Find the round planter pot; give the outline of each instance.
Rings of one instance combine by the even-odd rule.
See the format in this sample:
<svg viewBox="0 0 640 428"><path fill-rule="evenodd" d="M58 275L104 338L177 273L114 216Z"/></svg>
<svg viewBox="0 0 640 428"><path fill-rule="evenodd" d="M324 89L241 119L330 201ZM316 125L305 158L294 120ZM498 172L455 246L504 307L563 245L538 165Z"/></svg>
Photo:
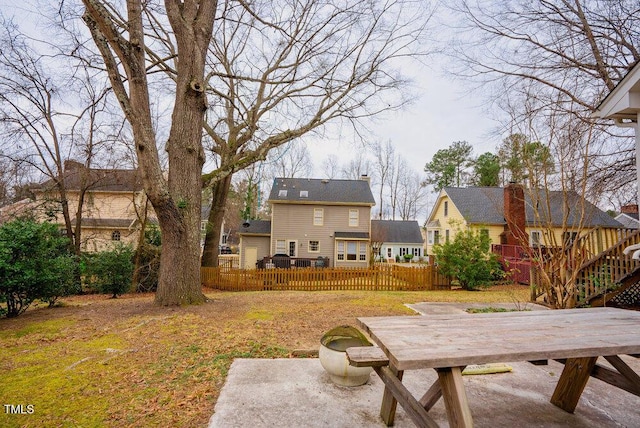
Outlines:
<svg viewBox="0 0 640 428"><path fill-rule="evenodd" d="M328 332L322 337L319 352L319 358L322 366L327 372L334 383L341 386L359 386L365 384L369 379L372 368L368 367L354 367L349 364L346 354L346 349L350 347L365 346L372 346L362 333L355 328L350 326L341 326L333 329Z"/></svg>

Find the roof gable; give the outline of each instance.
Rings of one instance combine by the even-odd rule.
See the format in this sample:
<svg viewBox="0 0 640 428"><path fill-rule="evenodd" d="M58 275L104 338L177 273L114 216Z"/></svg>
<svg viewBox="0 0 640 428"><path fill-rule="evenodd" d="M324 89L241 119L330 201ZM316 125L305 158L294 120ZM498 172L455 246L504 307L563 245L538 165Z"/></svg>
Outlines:
<svg viewBox="0 0 640 428"><path fill-rule="evenodd" d="M337 180L321 179L299 178L275 178L273 184L269 197L269 203L309 203L366 205L371 206L375 205L375 200L371 191L368 181L364 180Z"/></svg>
<svg viewBox="0 0 640 428"><path fill-rule="evenodd" d="M442 189L469 224L503 225L507 223L504 218L504 189L497 187L477 187L459 188L449 187ZM532 200L531 192L525 191L525 214L527 225L531 226L549 223L556 228L562 226L566 214L566 224L570 227L577 227L581 219L580 204L581 198L576 192L548 191L541 191L539 195ZM620 223L585 199L585 214L582 226L587 227L606 227L619 228L623 227ZM536 217L542 217L541 221L536 221Z"/></svg>
<svg viewBox="0 0 640 428"><path fill-rule="evenodd" d="M626 120L637 121L637 116L640 111L640 62L638 62L600 103L592 115L593 117L619 120Z"/></svg>

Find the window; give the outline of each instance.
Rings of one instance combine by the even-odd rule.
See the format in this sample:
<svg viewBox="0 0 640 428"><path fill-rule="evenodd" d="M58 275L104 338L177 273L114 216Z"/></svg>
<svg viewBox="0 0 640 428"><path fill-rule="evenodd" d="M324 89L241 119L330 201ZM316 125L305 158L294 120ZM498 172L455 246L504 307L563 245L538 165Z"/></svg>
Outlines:
<svg viewBox="0 0 640 428"><path fill-rule="evenodd" d="M572 245L575 240L576 240L578 236L578 232L563 232L563 243L565 246Z"/></svg>
<svg viewBox="0 0 640 428"><path fill-rule="evenodd" d="M345 243L342 241L338 241L337 244L337 260L345 260L344 247Z"/></svg>
<svg viewBox="0 0 640 428"><path fill-rule="evenodd" d="M306 190L301 190L300 193L300 198L308 198L308 191Z"/></svg>
<svg viewBox="0 0 640 428"><path fill-rule="evenodd" d="M427 231L427 244L429 245L433 245L434 243L434 231Z"/></svg>
<svg viewBox="0 0 640 428"><path fill-rule="evenodd" d="M421 257L421 248L417 247L413 247L415 248L412 248L412 255L415 257Z"/></svg>
<svg viewBox="0 0 640 428"><path fill-rule="evenodd" d="M201 231L206 231L207 227L207 223L209 223L205 220L206 221L201 221Z"/></svg>
<svg viewBox="0 0 640 428"><path fill-rule="evenodd" d="M342 261L367 261L367 255L368 247L365 242L351 241L336 241L337 253L337 260Z"/></svg>
<svg viewBox="0 0 640 428"><path fill-rule="evenodd" d="M113 241L120 241L121 239L121 232L118 230L114 230L113 232L112 230L111 239Z"/></svg>
<svg viewBox="0 0 640 428"><path fill-rule="evenodd" d="M284 240L276 240L276 244L275 253L278 254L285 254L286 248L286 241Z"/></svg>
<svg viewBox="0 0 640 428"><path fill-rule="evenodd" d="M448 230L445 230L445 242L448 243L450 238L450 230L446 229Z"/></svg>
<svg viewBox="0 0 640 428"><path fill-rule="evenodd" d="M357 260L357 254L356 256L357 248L357 243L355 242L347 242L347 260L349 261L353 261Z"/></svg>
<svg viewBox="0 0 640 428"><path fill-rule="evenodd" d="M448 216L448 201L444 201L444 215L445 217Z"/></svg>
<svg viewBox="0 0 640 428"><path fill-rule="evenodd" d="M278 197L287 197L287 190L279 190Z"/></svg>
<svg viewBox="0 0 640 428"><path fill-rule="evenodd" d="M538 246L541 245L542 241L542 235L540 231L531 231L530 234L530 245L534 246Z"/></svg>
<svg viewBox="0 0 640 428"><path fill-rule="evenodd" d="M352 227L357 227L359 223L359 210L355 209L350 209L349 212L349 226Z"/></svg>
<svg viewBox="0 0 640 428"><path fill-rule="evenodd" d="M439 231L435 230L437 231L433 231L433 242L435 245L439 244L440 240L439 237L440 235Z"/></svg>
<svg viewBox="0 0 640 428"><path fill-rule="evenodd" d="M408 254L407 248L403 247L401 247L400 250L400 256L403 257L407 254Z"/></svg>
<svg viewBox="0 0 640 428"><path fill-rule="evenodd" d="M393 248L389 247L387 249L387 258L392 258L392 249Z"/></svg>
<svg viewBox="0 0 640 428"><path fill-rule="evenodd" d="M313 222L314 226L323 226L324 214L324 209L322 208L314 208L314 215Z"/></svg>
<svg viewBox="0 0 640 428"><path fill-rule="evenodd" d="M309 241L308 247L308 251L311 252L319 252L319 241L315 240L311 241Z"/></svg>

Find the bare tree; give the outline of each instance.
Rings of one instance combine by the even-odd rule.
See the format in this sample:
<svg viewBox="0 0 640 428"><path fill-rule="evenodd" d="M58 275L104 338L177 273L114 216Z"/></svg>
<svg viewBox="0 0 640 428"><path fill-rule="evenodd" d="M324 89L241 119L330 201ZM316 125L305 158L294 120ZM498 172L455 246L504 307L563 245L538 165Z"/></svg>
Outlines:
<svg viewBox="0 0 640 428"><path fill-rule="evenodd" d="M379 183L379 197L378 201L379 205L378 209L379 211L378 217L382 220L384 209L383 196L385 187L390 183L388 183L390 172L392 171L393 165L396 161L395 149L390 140L383 144L378 142L373 145L374 157L374 163L373 167Z"/></svg>
<svg viewBox="0 0 640 428"><path fill-rule="evenodd" d="M110 79L113 90L133 133L138 163L145 191L156 213L162 233L163 246L160 264L159 280L155 301L161 305L173 305L201 303L205 298L201 290L199 257L200 251L201 173L205 158L202 142L202 131L208 103L206 97L205 62L212 34L217 2L213 0L165 0L163 12L159 5L135 0L127 0L124 12L109 2L97 0L83 0L85 11L83 18L99 51ZM175 86L172 119L167 143L168 169L166 177L162 168L153 124L148 69L158 64L159 59L150 51L145 39L145 19L153 10L146 6L165 13L171 28L169 39L174 47L173 54L180 58L173 64ZM155 25L163 21L159 18L151 23ZM162 62L161 67L169 67L169 62ZM163 30L155 26L157 34Z"/></svg>
<svg viewBox="0 0 640 428"><path fill-rule="evenodd" d="M371 159L365 155L361 155L351 159L342 166L340 176L345 179L349 179L354 180L360 179L364 176L369 176L372 170Z"/></svg>
<svg viewBox="0 0 640 428"><path fill-rule="evenodd" d="M0 52L0 125L4 132L2 155L5 164L21 165L28 168L33 179L47 178L52 185L47 191L50 196L46 202L52 204L52 212L61 214L66 235L75 254L80 254L82 241L81 228L86 194L95 183L95 178L81 173L93 165L106 160L107 156L101 154L117 133L110 114L107 96L109 89L92 75L86 67L65 57L51 57L52 46L46 46L47 54L38 53L36 41L31 40L10 22L5 22L0 38L3 48ZM86 168L65 170L65 163L72 158L79 161ZM71 180L79 196L71 198L68 193Z"/></svg>
<svg viewBox="0 0 640 428"><path fill-rule="evenodd" d="M308 148L304 145L296 143L291 143L271 150L265 162L265 179L272 181L275 177L292 178L309 177L313 168Z"/></svg>
<svg viewBox="0 0 640 428"><path fill-rule="evenodd" d="M334 179L338 177L340 172L340 167L338 157L337 155L332 153L325 158L322 163L322 171L324 175L322 178Z"/></svg>
<svg viewBox="0 0 640 428"><path fill-rule="evenodd" d="M560 112L573 119L590 122L589 116L599 102L622 78L640 58L640 5L636 2L621 0L604 1L590 0L549 0L539 1L509 0L497 3L460 0L448 4L459 20L454 28L455 41L447 40L448 51L453 57L454 72L490 92L485 94L508 112L516 122L543 121L551 115L557 116ZM608 186L610 191L618 191L621 186L634 183L635 178L633 142L628 133L604 125L592 129L590 157L590 184L599 187ZM536 127L545 126L539 122Z"/></svg>
<svg viewBox="0 0 640 428"><path fill-rule="evenodd" d="M418 174L411 169L404 169L401 173L399 194L397 198L397 203L398 213L401 219L405 221L417 219L419 214L426 208L427 202L427 191L426 187Z"/></svg>
<svg viewBox="0 0 640 428"><path fill-rule="evenodd" d="M398 68L402 59L421 53L426 45L422 40L430 13L422 2L399 0L376 2L365 0L330 1L308 0L293 2L284 0L263 2L220 2L218 12L220 20L210 47L208 89L212 95L208 110L206 131L213 143L211 150L219 160L217 168L204 176L205 184L214 188L212 208L209 222L212 226L206 239L202 265L216 265L218 235L229 182L233 173L267 157L269 151L310 133L321 130L326 124L339 121L356 126L361 119L402 106L406 102L405 82Z"/></svg>

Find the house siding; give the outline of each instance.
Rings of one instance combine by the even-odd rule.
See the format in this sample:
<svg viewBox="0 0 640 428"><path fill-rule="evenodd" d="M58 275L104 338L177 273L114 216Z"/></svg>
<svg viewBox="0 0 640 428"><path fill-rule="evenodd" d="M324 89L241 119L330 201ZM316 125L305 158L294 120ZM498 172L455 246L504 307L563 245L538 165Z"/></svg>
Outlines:
<svg viewBox="0 0 640 428"><path fill-rule="evenodd" d="M355 262L337 261L336 249L334 236L334 232L363 232L370 233L370 207L347 205L292 204L273 203L272 208L272 218L277 220L272 223L272 228L270 248L270 254L276 254L276 240L297 241L297 257L309 258L324 257L329 257L332 266L366 266L367 262ZM323 226L314 225L314 208L323 208ZM349 211L353 209L358 209L358 227L349 226ZM309 241L319 241L319 252L314 252L309 251ZM367 260L369 255L367 251Z"/></svg>
<svg viewBox="0 0 640 428"><path fill-rule="evenodd" d="M439 223L439 227L431 226L427 228L426 255L433 255L433 249L434 243L429 242L434 231L439 231L440 243L445 242L446 230L449 230L449 240L454 239L457 230L470 229L476 231L484 229L488 230L490 239L492 244L501 244L506 224L488 224L474 223L470 224L465 220L457 206L453 203L448 194L443 189L429 218L428 223ZM536 226L528 222L525 230L529 240L533 231L540 231L542 244L550 246L561 245L564 238L563 233L580 232L580 236L588 235L594 227L585 226L581 229L568 227L564 228L558 225L550 226L546 224ZM603 226L598 226L599 230L597 239L603 243L597 242L601 252L606 249L607 237L614 236L618 228ZM444 215L444 201L448 202L448 216ZM472 218L474 213L465 213Z"/></svg>
<svg viewBox="0 0 640 428"><path fill-rule="evenodd" d="M401 258L401 262L403 257L402 251L403 247L408 254L418 254L412 259L414 262L425 256L423 245L415 243L386 243L381 246L380 254L382 260L388 260L395 261L397 256Z"/></svg>
<svg viewBox="0 0 640 428"><path fill-rule="evenodd" d="M136 247L138 243L139 233L139 229L107 228L97 228L83 227L81 235L82 242L81 247L83 251L92 252L96 252L112 250L117 243L119 243ZM120 240L115 242L112 238L112 234L116 229L120 234Z"/></svg>
<svg viewBox="0 0 640 428"><path fill-rule="evenodd" d="M240 266L245 266L245 253L242 249L253 247L257 247L257 260L260 260L270 255L270 238L267 236L241 236L240 239Z"/></svg>
<svg viewBox="0 0 640 428"><path fill-rule="evenodd" d="M427 235L431 231L439 231L439 242L444 244L446 237L446 231L449 230L449 240L453 240L458 229L462 230L467 227L467 223L462 215L449 198L446 194L440 196L433 212L433 219L440 219L440 228L429 228L427 231ZM426 255L433 255L433 247L436 243L430 244L428 239L425 246ZM447 214L445 217L445 202L447 202Z"/></svg>

